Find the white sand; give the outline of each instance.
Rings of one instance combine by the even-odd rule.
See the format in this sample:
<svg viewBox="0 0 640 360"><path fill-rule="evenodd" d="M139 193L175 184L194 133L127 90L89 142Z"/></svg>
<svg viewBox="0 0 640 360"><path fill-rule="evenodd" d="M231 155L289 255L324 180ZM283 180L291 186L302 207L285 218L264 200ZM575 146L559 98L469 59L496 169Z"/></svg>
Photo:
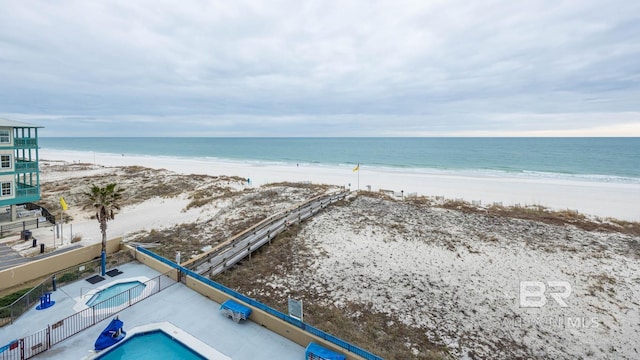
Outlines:
<svg viewBox="0 0 640 360"><path fill-rule="evenodd" d="M443 341L457 358L470 358L469 351L479 358L511 359L532 357L560 359L585 358L638 359L640 352L639 274L640 268L636 252L638 237L615 233L583 231L572 226L559 226L507 218L502 219L436 208L416 207L409 203L384 201L358 197L351 206L332 207L312 218L298 236L313 250L307 270L264 279L267 288L285 292L292 288L313 289L325 303L341 306L349 302L365 304L371 309L388 314L402 323L426 330L425 335L437 342ZM546 305L531 308L521 307L519 281L565 281L573 290L562 307L550 296L559 289L548 288ZM421 350L414 345L406 344L415 354Z"/></svg>
<svg viewBox="0 0 640 360"><path fill-rule="evenodd" d="M150 157L41 149L40 159L57 160L64 159L71 162L93 163L108 166L139 165L152 168L162 168L182 174L198 174L238 176L251 179L252 185L259 186L266 183L284 181L306 181L344 186L366 190L369 185L373 191L384 189L406 194L414 193L427 196L443 196L450 199L463 199L467 201L479 201L483 204L501 203L506 206L518 204L523 205L539 205L558 210L576 210L584 214L605 218L610 217L631 221L640 221L640 184L616 183L546 178L467 175L441 172L435 173L374 168L362 164L359 172L353 172L351 166L325 166L259 165L247 162L228 162L209 159L198 160L161 157Z"/></svg>

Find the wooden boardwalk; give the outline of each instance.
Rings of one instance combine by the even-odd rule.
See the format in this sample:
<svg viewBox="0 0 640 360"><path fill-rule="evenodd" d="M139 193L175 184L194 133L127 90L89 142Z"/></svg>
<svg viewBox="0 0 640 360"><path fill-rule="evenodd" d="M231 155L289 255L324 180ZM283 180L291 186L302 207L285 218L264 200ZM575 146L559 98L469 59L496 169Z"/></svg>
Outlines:
<svg viewBox="0 0 640 360"><path fill-rule="evenodd" d="M321 195L313 198L291 209L275 214L218 245L209 251L185 262L181 265L202 275L207 274L213 276L222 272L235 264L265 244L269 242L288 227L309 218L327 206L346 197L350 191L344 191Z"/></svg>

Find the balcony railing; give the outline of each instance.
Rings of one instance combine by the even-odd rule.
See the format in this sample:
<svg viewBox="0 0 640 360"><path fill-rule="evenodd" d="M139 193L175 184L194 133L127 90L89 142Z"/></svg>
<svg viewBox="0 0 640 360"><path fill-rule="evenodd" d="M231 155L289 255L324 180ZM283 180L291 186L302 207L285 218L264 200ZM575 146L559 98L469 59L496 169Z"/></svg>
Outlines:
<svg viewBox="0 0 640 360"><path fill-rule="evenodd" d="M38 171L38 162L32 161L17 161L15 164L15 168L16 172L33 172Z"/></svg>
<svg viewBox="0 0 640 360"><path fill-rule="evenodd" d="M14 146L18 148L33 148L37 147L37 138L14 138Z"/></svg>
<svg viewBox="0 0 640 360"><path fill-rule="evenodd" d="M40 190L39 186L31 186L20 183L19 182L16 191L16 198L22 198L35 196L39 195L40 191Z"/></svg>

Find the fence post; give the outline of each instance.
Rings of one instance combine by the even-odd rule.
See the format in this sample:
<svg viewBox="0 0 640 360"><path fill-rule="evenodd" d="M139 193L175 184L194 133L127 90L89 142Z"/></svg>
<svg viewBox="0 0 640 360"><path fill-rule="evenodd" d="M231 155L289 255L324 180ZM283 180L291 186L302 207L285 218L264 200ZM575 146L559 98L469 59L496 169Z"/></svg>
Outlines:
<svg viewBox="0 0 640 360"><path fill-rule="evenodd" d="M46 348L48 351L51 347L51 338L50 329L50 325L47 325L46 332Z"/></svg>

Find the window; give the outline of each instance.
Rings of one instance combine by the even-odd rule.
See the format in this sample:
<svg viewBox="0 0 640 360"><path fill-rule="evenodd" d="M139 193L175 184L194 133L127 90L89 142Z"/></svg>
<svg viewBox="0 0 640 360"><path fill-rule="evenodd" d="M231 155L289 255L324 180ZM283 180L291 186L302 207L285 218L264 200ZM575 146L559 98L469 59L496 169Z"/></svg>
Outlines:
<svg viewBox="0 0 640 360"><path fill-rule="evenodd" d="M3 144L9 144L11 141L10 130L0 130L0 143Z"/></svg>
<svg viewBox="0 0 640 360"><path fill-rule="evenodd" d="M2 182L1 184L1 188L2 196L9 196L12 194L11 183L12 182Z"/></svg>
<svg viewBox="0 0 640 360"><path fill-rule="evenodd" d="M0 158L0 167L3 169L11 168L11 156L9 155L1 155Z"/></svg>

